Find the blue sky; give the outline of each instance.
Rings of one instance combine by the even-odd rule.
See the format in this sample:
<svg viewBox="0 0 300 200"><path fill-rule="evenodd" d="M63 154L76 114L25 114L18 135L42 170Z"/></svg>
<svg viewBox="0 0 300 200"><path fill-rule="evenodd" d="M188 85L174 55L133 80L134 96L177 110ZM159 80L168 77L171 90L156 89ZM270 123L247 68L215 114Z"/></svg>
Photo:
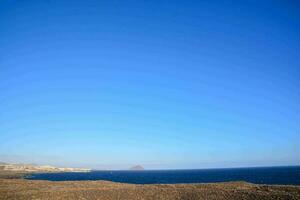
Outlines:
<svg viewBox="0 0 300 200"><path fill-rule="evenodd" d="M300 90L300 63L299 59L300 45L300 4L295 1L102 1L33 1L2 0L0 4L0 160L12 162L30 162L63 166L86 167L101 169L125 169L138 163L149 169L229 167L281 165L300 165Z"/></svg>

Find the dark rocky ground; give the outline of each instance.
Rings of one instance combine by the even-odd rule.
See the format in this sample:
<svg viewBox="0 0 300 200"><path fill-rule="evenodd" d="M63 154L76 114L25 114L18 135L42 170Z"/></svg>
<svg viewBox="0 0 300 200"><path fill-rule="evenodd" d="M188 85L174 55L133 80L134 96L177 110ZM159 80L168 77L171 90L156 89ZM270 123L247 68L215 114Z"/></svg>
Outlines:
<svg viewBox="0 0 300 200"><path fill-rule="evenodd" d="M22 178L28 174L24 172L19 172L5 171L0 169L0 179L18 179Z"/></svg>
<svg viewBox="0 0 300 200"><path fill-rule="evenodd" d="M300 199L300 186L281 186L259 185L242 182L236 182L209 184L167 184L145 185L127 184L104 181L73 181L55 182L49 181L27 180L22 179L22 173L18 174L14 177L12 173L7 173L6 175L2 173L0 180L0 200L9 199L23 200L32 199L61 199L72 200L83 199L94 200L98 199L105 200L132 200L136 199L143 200L180 200L208 199L219 200L266 199L277 199L275 200L284 199L289 200Z"/></svg>

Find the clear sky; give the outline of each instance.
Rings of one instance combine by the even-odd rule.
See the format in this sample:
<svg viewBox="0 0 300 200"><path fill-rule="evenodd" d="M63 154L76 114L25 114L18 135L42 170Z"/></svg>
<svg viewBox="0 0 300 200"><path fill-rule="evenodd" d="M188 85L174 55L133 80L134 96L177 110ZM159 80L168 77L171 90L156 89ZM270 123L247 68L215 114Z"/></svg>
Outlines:
<svg viewBox="0 0 300 200"><path fill-rule="evenodd" d="M0 161L25 162L63 166L86 167L102 169L124 169L139 163L148 169L226 167L280 165L300 165L300 4L295 1L156 1L107 1L1 0L0 5Z"/></svg>

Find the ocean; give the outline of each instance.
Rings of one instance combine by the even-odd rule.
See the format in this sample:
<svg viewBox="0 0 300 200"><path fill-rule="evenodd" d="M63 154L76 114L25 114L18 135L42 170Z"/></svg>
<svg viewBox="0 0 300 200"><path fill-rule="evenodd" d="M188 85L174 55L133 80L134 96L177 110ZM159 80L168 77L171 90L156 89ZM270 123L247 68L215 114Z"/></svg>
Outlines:
<svg viewBox="0 0 300 200"><path fill-rule="evenodd" d="M43 173L33 174L26 179L35 180L65 181L85 180L104 180L124 183L145 184L162 184L185 183L209 183L235 181L246 181L251 183L262 184L296 185L300 185L300 166L294 167L267 167L245 168L210 169L177 170L155 170L133 171L106 171L77 172L55 173Z"/></svg>

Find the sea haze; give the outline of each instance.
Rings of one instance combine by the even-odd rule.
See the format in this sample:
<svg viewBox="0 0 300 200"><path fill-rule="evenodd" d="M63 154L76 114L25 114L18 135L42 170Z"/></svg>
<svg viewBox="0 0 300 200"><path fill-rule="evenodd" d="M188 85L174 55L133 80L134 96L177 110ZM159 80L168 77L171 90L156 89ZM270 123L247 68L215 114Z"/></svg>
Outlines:
<svg viewBox="0 0 300 200"><path fill-rule="evenodd" d="M143 184L162 184L185 183L208 183L234 181L246 181L251 183L264 184L294 185L300 185L300 166L294 166L292 167L273 167L241 168L219 169L204 169L182 170L156 170L134 171L93 171L85 173L74 172L60 173L40 173L31 175L26 179L39 180L63 181L86 180L103 180L126 183Z"/></svg>

